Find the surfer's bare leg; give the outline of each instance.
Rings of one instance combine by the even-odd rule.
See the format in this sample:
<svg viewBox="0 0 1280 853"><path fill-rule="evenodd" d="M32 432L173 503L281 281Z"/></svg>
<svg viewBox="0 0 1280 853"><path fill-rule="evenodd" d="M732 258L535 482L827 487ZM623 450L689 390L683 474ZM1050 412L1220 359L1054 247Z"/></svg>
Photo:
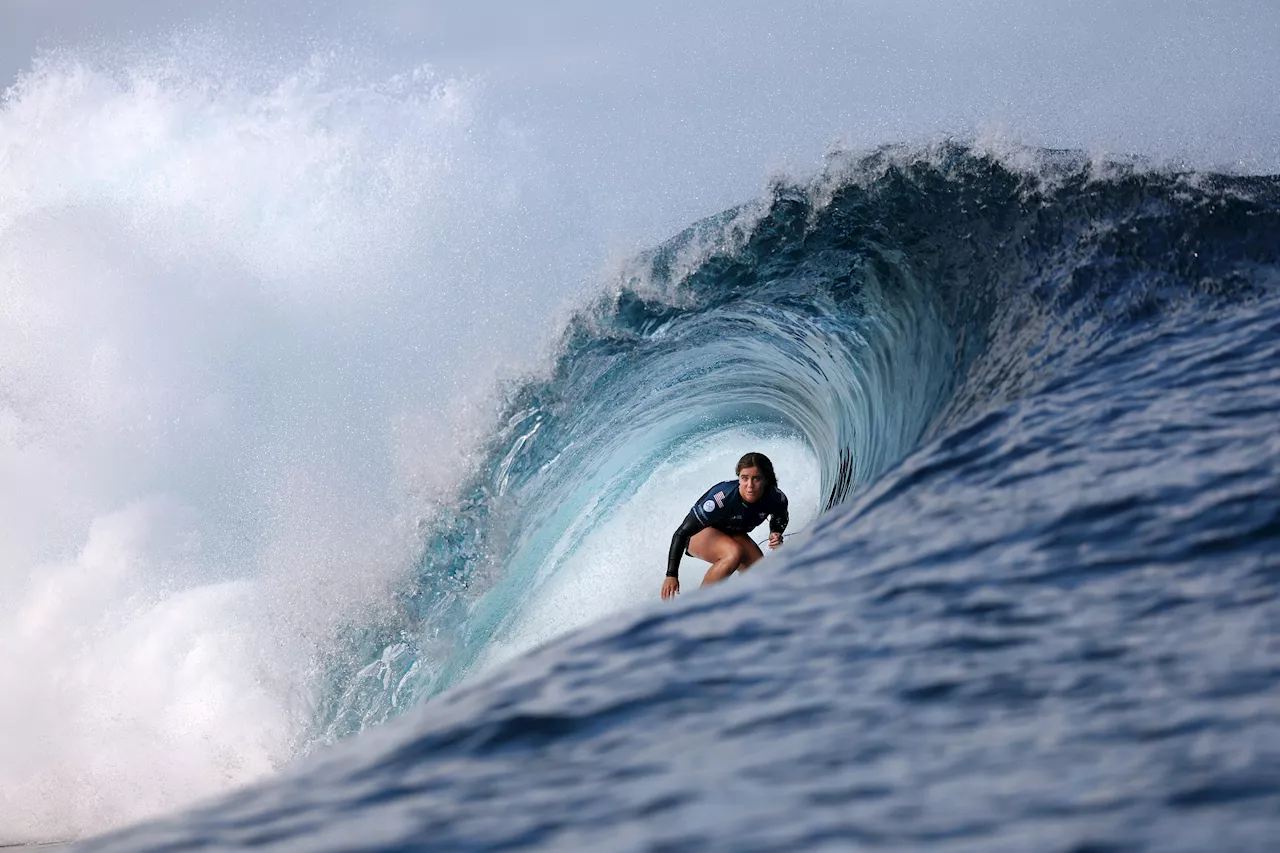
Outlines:
<svg viewBox="0 0 1280 853"><path fill-rule="evenodd" d="M759 548L755 549L755 556L749 557L738 537L727 534L713 528L705 528L692 537L688 547L689 553L712 564L701 583L705 585L722 580L745 564L750 565L759 555Z"/></svg>
<svg viewBox="0 0 1280 853"><path fill-rule="evenodd" d="M742 547L742 558L737 570L741 572L747 570L750 566L763 557L762 551L749 534L734 534L732 538Z"/></svg>

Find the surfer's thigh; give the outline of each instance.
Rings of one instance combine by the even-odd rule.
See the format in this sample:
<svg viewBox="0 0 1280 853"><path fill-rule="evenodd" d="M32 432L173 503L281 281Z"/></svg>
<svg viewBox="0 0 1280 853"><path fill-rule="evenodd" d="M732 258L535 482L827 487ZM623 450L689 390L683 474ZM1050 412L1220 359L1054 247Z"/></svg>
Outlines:
<svg viewBox="0 0 1280 853"><path fill-rule="evenodd" d="M713 564L725 560L732 560L736 564L742 561L742 545L734 537L714 528L707 527L700 531L691 538L688 547L688 552L693 556Z"/></svg>
<svg viewBox="0 0 1280 853"><path fill-rule="evenodd" d="M763 557L762 551L749 534L736 534L732 537L738 544L741 549L742 553L740 569L745 569Z"/></svg>

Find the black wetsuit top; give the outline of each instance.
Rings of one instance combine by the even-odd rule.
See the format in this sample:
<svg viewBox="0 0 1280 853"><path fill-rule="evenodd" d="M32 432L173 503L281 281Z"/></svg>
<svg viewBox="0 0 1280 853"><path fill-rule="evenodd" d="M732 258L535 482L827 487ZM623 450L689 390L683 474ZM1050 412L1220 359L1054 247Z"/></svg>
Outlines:
<svg viewBox="0 0 1280 853"><path fill-rule="evenodd" d="M669 552L667 577L678 577L679 564L692 536L709 526L729 534L748 533L762 523L766 517L770 517L770 531L780 533L784 531L789 521L787 497L777 488L770 489L755 503L748 504L740 495L738 481L725 481L714 486L697 501L673 536Z"/></svg>

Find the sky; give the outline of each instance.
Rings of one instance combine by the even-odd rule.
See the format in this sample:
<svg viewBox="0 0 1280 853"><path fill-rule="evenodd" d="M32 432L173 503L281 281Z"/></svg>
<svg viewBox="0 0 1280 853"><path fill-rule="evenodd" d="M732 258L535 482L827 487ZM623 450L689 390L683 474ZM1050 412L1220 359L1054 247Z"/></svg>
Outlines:
<svg viewBox="0 0 1280 853"><path fill-rule="evenodd" d="M819 0L801 3L677 2L610 4L572 0L534 4L496 0L247 3L224 0L198 4L128 0L107 4L85 0L0 0L0 79L13 80L41 49L141 51L191 29L212 31L278 57L335 44L383 63L420 64L483 81L490 103L531 132L568 174L602 190L602 214L619 229L619 241L653 238L689 216L704 215L754 193L774 169L811 173L831 146L927 141L944 134L1000 134L1017 143L1189 160L1198 165L1254 171L1280 171L1280 5L1270 0L1096 0L928 2L921 0ZM629 189L643 183L651 176L642 198Z"/></svg>

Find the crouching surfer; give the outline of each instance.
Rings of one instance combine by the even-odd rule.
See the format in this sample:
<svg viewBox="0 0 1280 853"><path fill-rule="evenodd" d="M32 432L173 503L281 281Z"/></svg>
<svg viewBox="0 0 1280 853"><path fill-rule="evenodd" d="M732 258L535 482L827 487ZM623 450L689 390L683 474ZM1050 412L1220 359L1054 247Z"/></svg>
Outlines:
<svg viewBox="0 0 1280 853"><path fill-rule="evenodd" d="M753 452L744 455L736 465L737 481L725 481L714 486L698 500L673 535L669 552L667 572L661 590L661 599L669 599L679 593L678 569L682 556L686 553L712 564L702 580L703 586L719 581L736 571L744 571L764 555L748 534L768 517L770 521L769 547L780 547L789 518L786 495L778 488L773 465L765 455Z"/></svg>

